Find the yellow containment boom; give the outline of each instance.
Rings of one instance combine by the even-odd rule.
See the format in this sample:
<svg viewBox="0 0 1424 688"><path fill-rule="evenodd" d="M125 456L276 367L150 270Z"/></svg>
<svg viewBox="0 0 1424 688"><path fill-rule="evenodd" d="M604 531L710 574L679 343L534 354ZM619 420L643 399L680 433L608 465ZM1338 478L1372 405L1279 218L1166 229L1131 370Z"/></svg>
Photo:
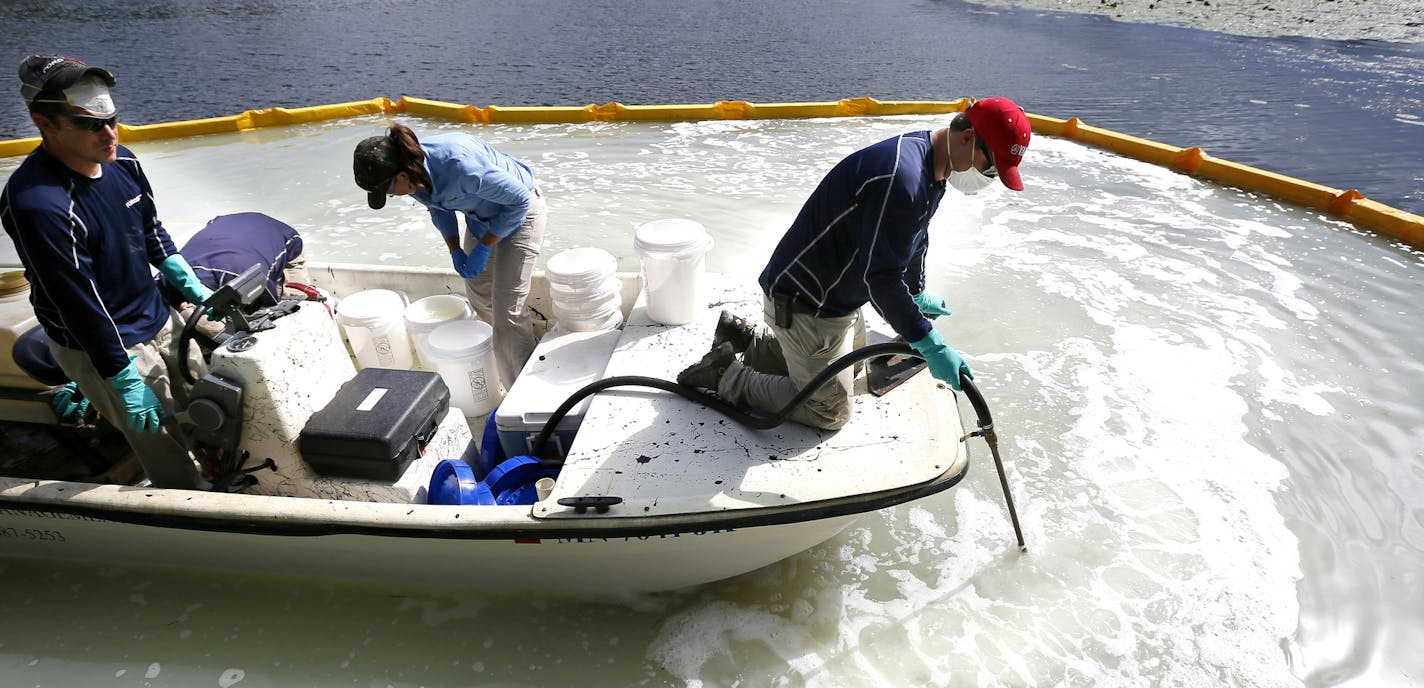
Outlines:
<svg viewBox="0 0 1424 688"><path fill-rule="evenodd" d="M394 102L387 98L293 109L275 108L248 111L232 116L146 125L119 124L120 139L126 143L224 133L378 114L409 114L480 124L786 119L945 114L963 111L970 102L965 98L949 101L879 101L868 97L825 102L763 103L724 100L709 104L630 105L615 103L577 107L479 107L406 97ZM1224 184L1255 191L1331 214L1400 240L1417 248L1424 248L1424 218L1369 199L1355 189L1340 190L1213 157L1199 148L1181 148L1086 125L1076 118L1061 119L1028 114L1035 134L1070 139ZM39 144L39 138L0 141L0 157L23 156Z"/></svg>

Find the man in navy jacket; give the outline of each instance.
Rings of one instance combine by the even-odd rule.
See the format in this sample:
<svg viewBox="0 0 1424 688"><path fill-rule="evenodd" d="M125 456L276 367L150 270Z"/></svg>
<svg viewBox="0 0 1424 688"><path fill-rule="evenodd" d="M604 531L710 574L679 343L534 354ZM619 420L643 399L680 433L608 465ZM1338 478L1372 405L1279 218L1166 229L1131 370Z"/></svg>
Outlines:
<svg viewBox="0 0 1424 688"><path fill-rule="evenodd" d="M67 57L34 54L19 67L22 94L43 140L12 175L0 195L0 222L14 242L32 288L31 304L51 343L51 351L60 366L99 411L119 424L153 486L200 489L208 487L171 417L176 404L187 400L177 380L173 346L174 316L150 275L153 266L191 302L202 303L212 292L199 281L158 220L151 187L133 153L117 143L117 110L108 89L116 83L110 72Z"/></svg>
<svg viewBox="0 0 1424 688"><path fill-rule="evenodd" d="M278 298L307 293L301 289L287 288L290 283L309 284L303 240L299 233L289 225L262 213L246 212L216 217L187 241L181 251L202 283L214 291L255 264L263 265L270 292ZM89 405L82 395L74 394L74 384L59 367L50 352L50 341L43 327L37 326L19 337L13 348L12 355L17 364L32 377L43 383L62 387L51 397L51 404L60 420L73 422L84 416ZM185 296L160 276L158 286L168 304L179 309L185 320L195 315L196 307L185 300ZM211 340L217 339L224 329L224 323L204 318L196 327Z"/></svg>
<svg viewBox="0 0 1424 688"><path fill-rule="evenodd" d="M717 328L712 351L677 377L682 384L711 389L726 400L768 414L780 411L799 391L834 360L852 350L851 330L863 305L868 303L925 358L933 376L959 389L961 376L973 377L962 357L933 328L928 319L950 314L942 299L925 291L925 258L929 243L928 226L949 184L963 193L974 193L998 179L1011 190L1024 188L1017 168L1029 142L1031 127L1023 109L1004 97L977 101L941 130L904 133L850 154L826 175L783 237L758 280L763 292L767 334L724 312ZM835 430L849 421L853 369L846 369L789 414L791 419L813 427Z"/></svg>

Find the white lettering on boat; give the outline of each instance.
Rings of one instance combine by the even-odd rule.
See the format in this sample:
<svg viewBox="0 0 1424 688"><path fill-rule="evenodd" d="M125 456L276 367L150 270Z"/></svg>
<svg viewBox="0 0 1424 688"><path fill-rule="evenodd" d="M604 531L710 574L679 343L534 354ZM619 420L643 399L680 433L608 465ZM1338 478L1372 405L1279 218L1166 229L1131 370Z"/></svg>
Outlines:
<svg viewBox="0 0 1424 688"><path fill-rule="evenodd" d="M639 542L672 539L683 537L695 537L736 532L735 528L700 531L654 535L629 536L610 538L597 537L587 538L559 538L557 542L564 544L623 542Z"/></svg>
<svg viewBox="0 0 1424 688"><path fill-rule="evenodd" d="M103 519L101 519L79 514L58 513L32 510L10 509L0 508L0 516L11 516L31 518L40 518L58 520L69 520L80 521L103 522Z"/></svg>

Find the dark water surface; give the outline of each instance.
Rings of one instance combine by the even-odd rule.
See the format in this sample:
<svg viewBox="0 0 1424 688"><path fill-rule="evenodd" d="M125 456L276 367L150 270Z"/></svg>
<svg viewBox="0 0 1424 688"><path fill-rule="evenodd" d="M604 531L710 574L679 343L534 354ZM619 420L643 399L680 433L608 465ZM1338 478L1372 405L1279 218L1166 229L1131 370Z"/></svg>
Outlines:
<svg viewBox="0 0 1424 688"><path fill-rule="evenodd" d="M31 52L62 52L111 69L120 80L116 96L125 122L145 123L234 114L248 109L303 106L406 95L476 105L579 105L617 101L627 104L803 101L868 96L884 99L946 99L964 96L1009 95L1033 113L1070 118L1171 144L1202 147L1214 155L1336 187L1359 189L1369 197L1419 214L1424 208L1424 44L1237 36L1200 30L1118 22L1104 17L1032 10L992 9L954 0L674 2L670 0L578 0L389 2L378 0L84 2L23 0L0 3L0 61L14 65ZM19 99L15 93L0 109L0 138L34 136Z"/></svg>

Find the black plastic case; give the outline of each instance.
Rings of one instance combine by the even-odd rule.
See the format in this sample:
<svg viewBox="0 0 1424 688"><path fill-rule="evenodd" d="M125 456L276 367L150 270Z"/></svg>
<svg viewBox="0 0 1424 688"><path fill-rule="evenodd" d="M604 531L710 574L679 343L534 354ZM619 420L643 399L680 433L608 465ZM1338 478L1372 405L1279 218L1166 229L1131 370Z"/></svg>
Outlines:
<svg viewBox="0 0 1424 688"><path fill-rule="evenodd" d="M418 457L449 407L450 393L440 376L435 372L377 368L365 368L341 387L331 402L311 417L299 436L298 447L304 459L319 475L393 482L399 478L411 461Z"/></svg>

